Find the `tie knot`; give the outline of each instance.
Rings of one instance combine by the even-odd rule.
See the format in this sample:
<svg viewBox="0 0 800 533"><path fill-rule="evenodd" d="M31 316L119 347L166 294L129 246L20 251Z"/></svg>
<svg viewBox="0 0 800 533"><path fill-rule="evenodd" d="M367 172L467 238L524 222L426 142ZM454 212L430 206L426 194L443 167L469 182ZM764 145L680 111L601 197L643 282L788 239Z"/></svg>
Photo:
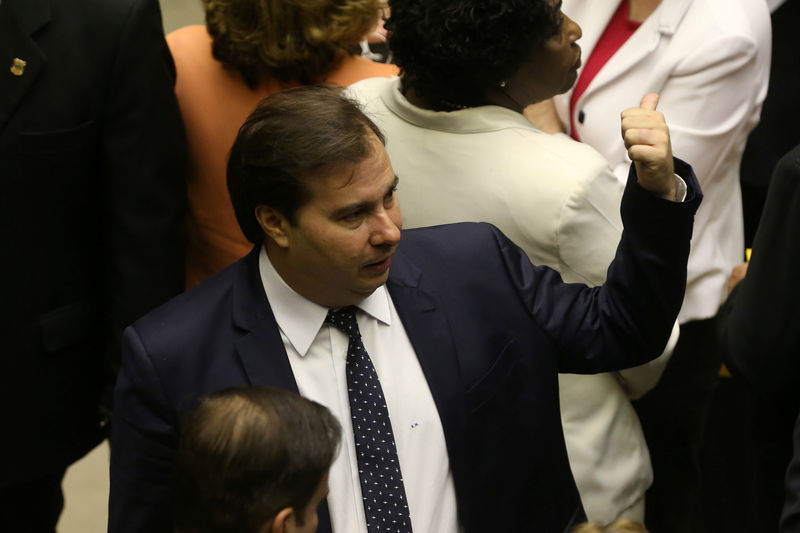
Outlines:
<svg viewBox="0 0 800 533"><path fill-rule="evenodd" d="M335 327L352 338L360 338L360 333L355 315L356 307L354 306L347 306L347 307L336 309L329 309L329 310L324 322Z"/></svg>

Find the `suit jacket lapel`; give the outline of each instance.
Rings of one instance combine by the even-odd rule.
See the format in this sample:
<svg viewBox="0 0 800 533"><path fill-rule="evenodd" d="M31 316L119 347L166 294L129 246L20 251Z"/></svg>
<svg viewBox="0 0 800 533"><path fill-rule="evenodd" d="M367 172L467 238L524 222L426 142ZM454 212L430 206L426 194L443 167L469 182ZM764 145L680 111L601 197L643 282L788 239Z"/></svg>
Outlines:
<svg viewBox="0 0 800 533"><path fill-rule="evenodd" d="M46 58L35 42L31 35L50 21L50 0L9 0L0 5L0 93L3 97L0 101L0 132L23 97L32 86L34 81L45 65ZM11 71L16 59L25 62L24 66L13 69L22 75L16 75Z"/></svg>
<svg viewBox="0 0 800 533"><path fill-rule="evenodd" d="M236 342L236 349L251 385L279 387L298 393L298 388L282 341L277 323L266 296L259 272L258 261L260 246L257 245L239 265L233 288L233 321L236 326L249 332Z"/></svg>
<svg viewBox="0 0 800 533"><path fill-rule="evenodd" d="M418 358L437 407L446 438L451 464L460 460L466 421L466 410L465 392L451 330L447 317L436 296L419 288L422 273L401 251L394 256L387 286L396 309Z"/></svg>
<svg viewBox="0 0 800 533"><path fill-rule="evenodd" d="M622 46L609 60L598 73L587 88L581 100L591 94L592 91L614 81L655 51L662 39L671 37L689 6L692 0L665 0L642 25ZM587 49L593 49L603 32L614 10L607 14L602 25L592 25L592 31L589 36L584 42ZM650 89L642 86L642 96ZM618 7L617 3L614 8Z"/></svg>
<svg viewBox="0 0 800 533"><path fill-rule="evenodd" d="M265 294L259 271L258 262L260 246L256 245L243 262L239 263L233 289L233 321L236 326L250 332L236 342L236 349L246 374L251 385L276 387L299 393L275 318ZM323 501L318 509L318 533L331 533L332 529L327 501Z"/></svg>

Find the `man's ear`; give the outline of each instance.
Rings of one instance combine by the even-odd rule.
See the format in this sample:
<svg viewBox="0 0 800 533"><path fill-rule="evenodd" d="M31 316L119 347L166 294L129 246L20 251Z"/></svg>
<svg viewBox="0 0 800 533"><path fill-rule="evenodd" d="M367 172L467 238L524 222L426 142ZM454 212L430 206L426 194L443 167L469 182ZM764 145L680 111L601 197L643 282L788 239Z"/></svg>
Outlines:
<svg viewBox="0 0 800 533"><path fill-rule="evenodd" d="M263 529L261 533L286 533L290 531L289 527L289 523L294 521L294 511L292 507L287 507L280 510L273 520L271 524L269 524Z"/></svg>
<svg viewBox="0 0 800 533"><path fill-rule="evenodd" d="M288 234L288 230L290 226L288 219L282 213L271 207L264 205L260 205L255 208L255 216L263 232L276 243L280 248L287 248L289 244Z"/></svg>

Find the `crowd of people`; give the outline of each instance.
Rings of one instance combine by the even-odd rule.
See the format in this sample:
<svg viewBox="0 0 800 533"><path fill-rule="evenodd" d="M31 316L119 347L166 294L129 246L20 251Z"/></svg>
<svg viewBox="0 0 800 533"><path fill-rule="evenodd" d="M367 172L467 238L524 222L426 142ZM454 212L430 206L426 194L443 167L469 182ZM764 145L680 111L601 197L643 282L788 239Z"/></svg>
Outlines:
<svg viewBox="0 0 800 533"><path fill-rule="evenodd" d="M800 533L800 402L797 393L798 334L792 272L799 252L793 233L800 215L800 135L791 133L800 105L781 99L800 75L783 67L798 0L388 0L202 0L207 23L163 34L158 0L0 0L0 47L9 65L0 76L0 143L6 307L3 315L2 398L9 435L0 449L0 531L53 532L64 504L60 486L66 468L102 440L111 438L109 533L466 532L484 531L705 533L755 530ZM731 382L745 411L724 412ZM720 428L741 436L741 446L728 446ZM750 201L739 184L761 182Z"/></svg>

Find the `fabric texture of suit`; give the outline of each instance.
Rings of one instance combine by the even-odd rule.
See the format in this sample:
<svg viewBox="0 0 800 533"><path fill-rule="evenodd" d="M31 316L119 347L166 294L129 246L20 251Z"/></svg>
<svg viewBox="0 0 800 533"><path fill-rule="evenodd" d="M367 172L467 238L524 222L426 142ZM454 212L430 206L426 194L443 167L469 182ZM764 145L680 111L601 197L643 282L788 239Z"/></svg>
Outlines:
<svg viewBox="0 0 800 533"><path fill-rule="evenodd" d="M744 245L742 207L739 180L739 167L748 134L758 122L762 102L766 96L770 61L770 27L769 14L765 0L664 0L598 72L576 104L573 117L580 140L597 149L607 160L619 178L624 180L630 160L619 134L619 110L637 106L644 93L660 93L659 108L669 123L673 153L692 164L707 198L697 216L689 265L686 300L679 319L680 323L712 317L725 297L728 272L742 260ZM584 34L579 43L587 60L619 4L619 0L565 0L562 7L564 12L581 26ZM570 91L555 98L557 111L562 123L569 125Z"/></svg>
<svg viewBox="0 0 800 533"><path fill-rule="evenodd" d="M580 284L562 284L557 273L545 267L533 267L524 253L491 225L461 224L405 231L390 270L387 287L424 372L442 421L464 531L521 531L564 532L585 517L569 467L559 420L557 372L599 372L630 366L657 355L668 338L682 297L692 218L701 197L689 166L677 165L690 184L690 201L680 204L657 199L638 186L633 175L621 208L626 228L606 285L592 290ZM247 257L137 322L125 332L123 364L117 386L111 473L110 531L169 532L169 475L182 413L203 393L232 386L267 385L297 390L274 316L260 282L257 247ZM322 510L320 531L330 531L327 513Z"/></svg>
<svg viewBox="0 0 800 533"><path fill-rule="evenodd" d="M401 179L398 194L406 229L465 221L482 221L492 223L524 250L533 263L556 269L565 281L602 285L623 231L619 212L624 186L609 169L604 158L592 148L562 135L554 136L541 132L519 113L497 106L484 106L445 113L425 110L411 104L401 93L402 79L361 81L348 89L385 135L393 169ZM643 520L643 497L653 478L647 446L637 416L628 398L629 387L640 395L654 385L669 357L663 356L651 364L619 374L608 373L581 376L564 374L558 377L562 420L572 470L589 519L607 524L622 516Z"/></svg>
<svg viewBox="0 0 800 533"><path fill-rule="evenodd" d="M0 400L7 437L2 439L0 485L10 485L63 468L97 444L107 431L100 409L102 390L111 388L123 327L180 291L183 283L185 194L183 130L172 88L173 76L156 0L2 0L0 7L0 184L0 233L3 309L0 331L3 347L0 359Z"/></svg>

